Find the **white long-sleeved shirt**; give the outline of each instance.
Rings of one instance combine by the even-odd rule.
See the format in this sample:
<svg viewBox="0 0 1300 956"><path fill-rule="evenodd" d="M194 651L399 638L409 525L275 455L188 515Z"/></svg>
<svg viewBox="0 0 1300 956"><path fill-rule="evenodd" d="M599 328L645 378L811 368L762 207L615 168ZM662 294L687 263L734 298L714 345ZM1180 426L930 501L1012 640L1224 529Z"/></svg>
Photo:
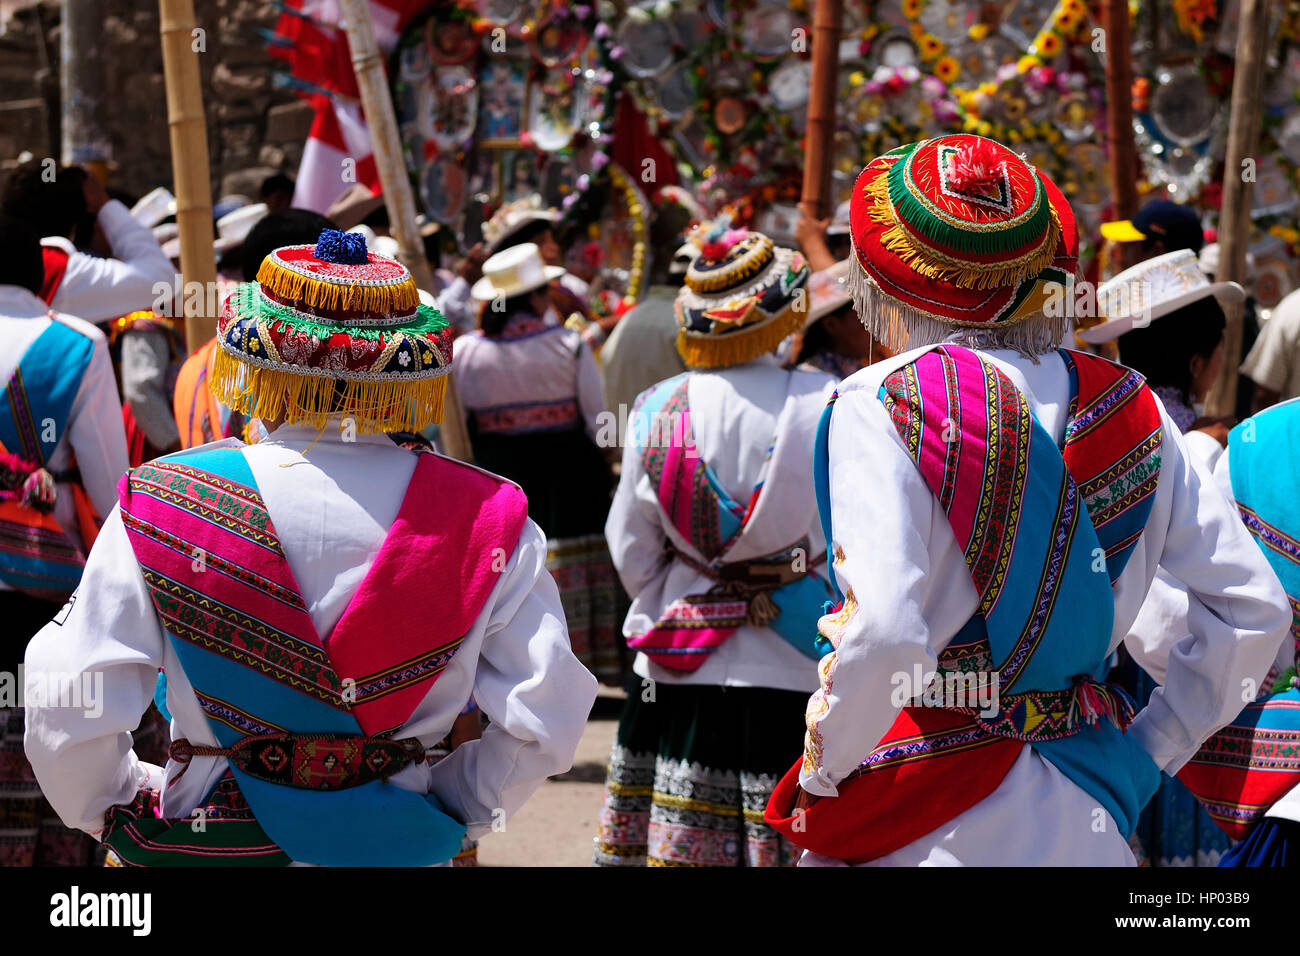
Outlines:
<svg viewBox="0 0 1300 956"><path fill-rule="evenodd" d="M811 486L811 454L816 425L835 384L830 376L811 370L785 371L769 355L753 362L712 372L693 371L688 386L691 427L696 449L733 501L748 503L787 400L794 402L778 442L792 443L774 452L757 507L737 542L722 559L728 562L749 560L789 547L807 535L810 563L825 551ZM605 527L614 565L633 602L623 627L626 636L646 633L674 600L706 593L715 583L677 558L666 559L665 542L704 565L710 563L672 525L642 464L640 450L630 436L625 442L621 477ZM816 663L769 628L744 625L719 646L697 670L686 673L665 669L638 652L633 670L644 678L671 683L766 687L807 692L817 687Z"/></svg>
<svg viewBox="0 0 1300 956"><path fill-rule="evenodd" d="M579 333L559 325L548 325L542 330L517 338L489 338L478 331L458 337L454 344L457 391L467 413L575 399L589 437L596 441L601 429L601 414L605 409L603 385L599 368Z"/></svg>
<svg viewBox="0 0 1300 956"><path fill-rule="evenodd" d="M598 687L595 679L572 654L557 589L545 567L546 539L529 520L501 575L454 658L397 734L432 745L445 736L471 695L491 720L481 739L464 744L439 763L411 765L389 779L395 786L437 794L451 815L468 824L472 838L490 831L493 823L513 814L547 776L569 768ZM28 684L48 673L103 675L97 704L90 708L27 707L26 751L46 797L67 825L95 832L109 806L128 802L141 785L161 781L165 772L137 760L129 736L152 697L157 669L165 668L172 737L210 746L218 745L171 643L162 630L118 512L114 511L92 552L74 605L33 639L25 656ZM286 425L244 451L318 634L327 635L338 621L370 567L396 515L415 466L415 455L378 434L344 442L333 426L318 436L314 429ZM194 757L187 771L172 761L166 767L162 809L167 818L186 818L228 768L226 758ZM419 594L405 595L412 627L439 627L435 608L422 608Z"/></svg>
<svg viewBox="0 0 1300 956"><path fill-rule="evenodd" d="M812 794L835 798L837 785L867 756L895 720L899 709L891 700L891 675L934 671L938 655L977 608L978 597L948 521L902 443L877 393L884 376L919 353L909 352L860 371L841 384L830 431L830 491L834 538L845 559L834 567L842 590L853 590L857 609L838 637L838 650L823 660L820 698L827 708L815 722L823 744L819 763L801 773L801 785ZM1110 652L1128 635L1159 566L1181 582L1193 598L1185 640L1155 642L1137 650L1140 662L1166 680L1129 727L1159 769L1174 774L1195 752L1202 741L1240 711L1242 681L1263 678L1288 627L1290 615L1279 582L1204 468L1189 456L1179 432L1161 406L1164 429L1159 480L1146 528L1113 590L1115 609ZM992 795L928 834L873 865L955 864L1044 865L1132 865L1126 839L1108 814L1103 832L1096 831L1097 802L1028 746ZM1054 352L1034 362L1009 350L984 353L1023 392L1042 427L1061 445L1068 412L1068 373ZM828 861L809 854L809 866Z"/></svg>
<svg viewBox="0 0 1300 956"><path fill-rule="evenodd" d="M25 352L54 321L73 329L93 342L92 354L71 406L68 418L47 461L47 469L57 472L68 468L73 456L80 471L82 483L98 515L105 518L117 503L117 483L129 465L121 411L105 335L88 322L49 310L45 303L30 291L16 286L0 286L0 384L7 384ZM53 515L75 544L83 546L71 491L67 485L61 485ZM9 589L0 580L0 591ZM10 453L18 454L21 449L9 449Z"/></svg>
<svg viewBox="0 0 1300 956"><path fill-rule="evenodd" d="M1144 648L1154 642L1181 645L1189 633L1188 612L1192 602L1188 593L1179 583L1162 575L1155 581L1127 640L1126 644L1137 658L1137 644ZM1300 821L1300 784L1274 804L1267 812L1268 816ZM1214 480L1235 511L1237 504L1231 483L1230 456L1226 449L1218 458L1213 471ZM1296 664L1295 642L1286 638L1281 644L1270 669L1270 673L1280 673ZM1266 687L1267 680L1238 688L1237 709L1254 698L1253 692ZM1163 684L1167 676L1156 660L1149 669L1154 679ZM1145 667L1144 657L1138 657Z"/></svg>
<svg viewBox="0 0 1300 956"><path fill-rule="evenodd" d="M107 259L80 252L64 237L49 237L42 240L43 245L57 247L69 254L67 268L51 302L52 308L95 324L135 311L150 308L158 296L154 286L160 283L171 289L175 286L176 271L149 229L135 219L121 202L112 199L100 209L98 220L115 258Z"/></svg>

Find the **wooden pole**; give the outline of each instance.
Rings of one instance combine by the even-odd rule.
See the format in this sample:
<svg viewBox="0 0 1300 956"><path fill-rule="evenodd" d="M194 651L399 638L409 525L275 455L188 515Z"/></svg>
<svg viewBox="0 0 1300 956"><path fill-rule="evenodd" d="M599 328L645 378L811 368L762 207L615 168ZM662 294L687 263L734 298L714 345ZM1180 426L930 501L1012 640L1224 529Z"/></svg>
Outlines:
<svg viewBox="0 0 1300 956"><path fill-rule="evenodd" d="M814 11L812 43L812 72L805 140L805 158L801 205L806 216L817 219L827 218L831 213L831 171L836 120L836 100L838 92L839 47L843 12L843 0L819 0Z"/></svg>
<svg viewBox="0 0 1300 956"><path fill-rule="evenodd" d="M410 271L418 287L432 292L433 283L416 220L415 201L404 160L398 128L381 57L375 38L367 0L340 0L340 7L348 41L392 232L399 245L399 258ZM472 461L472 453L453 375L448 375L443 422L439 431L440 442L448 455L464 461Z"/></svg>
<svg viewBox="0 0 1300 956"><path fill-rule="evenodd" d="M193 0L159 0L160 28L173 175L181 256L182 291L197 286L204 291L197 295L182 294L187 349L192 353L216 334L216 280L209 157L196 42L203 34L196 34Z"/></svg>
<svg viewBox="0 0 1300 956"><path fill-rule="evenodd" d="M1128 0L1106 0L1103 14L1106 46L1105 74L1106 84L1108 138L1113 219L1128 220L1137 212L1137 190L1138 166L1133 125L1131 43ZM1131 243L1120 243L1121 269L1135 264L1136 250Z"/></svg>
<svg viewBox="0 0 1300 956"><path fill-rule="evenodd" d="M110 157L110 142L104 126L107 115L104 102L105 85L103 41L104 5L102 0L63 0L61 32L62 145L61 150L63 164L78 164L94 173L102 185L107 185L107 161Z"/></svg>
<svg viewBox="0 0 1300 956"><path fill-rule="evenodd" d="M1246 277L1246 254L1250 239L1252 196L1257 149L1261 125L1261 104L1268 43L1268 0L1243 0L1238 21L1235 66L1219 228L1220 258L1216 280L1244 282ZM1210 391L1206 405L1207 414L1218 417L1233 414L1236 402L1238 369L1241 359L1243 308L1241 304L1224 305L1226 324L1224 340L1224 360L1219 376Z"/></svg>

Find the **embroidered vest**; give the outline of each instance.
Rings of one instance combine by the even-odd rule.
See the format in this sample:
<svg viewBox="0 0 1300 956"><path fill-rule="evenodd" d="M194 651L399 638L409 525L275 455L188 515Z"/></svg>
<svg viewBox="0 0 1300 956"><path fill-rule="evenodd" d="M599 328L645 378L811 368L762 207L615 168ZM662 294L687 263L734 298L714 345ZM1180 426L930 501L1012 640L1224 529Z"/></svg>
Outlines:
<svg viewBox="0 0 1300 956"><path fill-rule="evenodd" d="M727 554L737 545L757 506L780 442L806 440L789 434L788 421L795 399L788 395L758 480L743 508L728 495L694 444L688 396L690 374L670 379L643 394L633 415L634 437L640 447L643 466L655 490L664 515L681 536L706 559L705 565L680 552L675 557L717 583L702 595L688 595L672 602L648 632L628 638L628 644L665 668L687 672L697 670L715 650L745 624L769 627L802 652L815 660L816 617L831 593L827 584L813 569L821 559L809 554L806 537L778 551L742 562L727 561Z"/></svg>
<svg viewBox="0 0 1300 956"><path fill-rule="evenodd" d="M331 753L331 747L369 747L359 738L393 738L450 663L498 579L493 558L513 552L527 515L526 499L515 486L436 455L421 455L393 527L346 611L327 638L317 634L246 460L238 448L218 447L158 460L127 473L120 488L123 521L157 613L221 748L231 748L268 735L326 735L336 742L305 748L258 747L252 756L264 764L251 773L232 758L231 785L209 797L214 813L256 823L260 830L244 827L240 852L271 845L266 862L300 861L328 865L427 865L448 860L459 851L465 827L444 814L436 796L417 793L374 779L354 786L344 779L348 754ZM118 810L107 841L126 862L162 862L148 855L162 845L177 863L204 862L186 858L190 845L201 844L200 858L213 852L185 821L154 821L144 830L148 798ZM383 762L392 754L370 746L362 760ZM274 778L292 768L293 782ZM383 766L365 768L383 777ZM215 854L228 860L227 846Z"/></svg>
<svg viewBox="0 0 1300 956"><path fill-rule="evenodd" d="M1229 725L1210 737L1177 776L1200 800L1216 823L1236 840L1242 838L1276 801L1300 783L1300 694L1294 666L1259 694ZM1300 649L1300 517L1295 508L1296 489L1300 487L1300 459L1296 451L1300 430L1300 401L1292 400L1271 408L1235 427L1229 435L1229 464L1232 487L1242 518L1283 586L1292 609L1291 650Z"/></svg>
<svg viewBox="0 0 1300 956"><path fill-rule="evenodd" d="M1140 375L1097 357L1061 350L1070 376L1071 401L1063 451L1037 422L1026 399L997 367L970 349L940 345L886 376L879 394L905 446L947 516L980 600L975 614L940 655L934 684L963 690L965 702L942 698L939 706L908 706L855 773L839 784L840 798L817 802L800 823L783 811L792 806L801 767L814 767L821 744L811 729L804 764L792 767L769 802L767 820L801 846L855 861L874 859L899 849L975 805L995 790L1027 744L1095 798L1125 833L1132 833L1140 810L1158 786L1159 774L1146 752L1124 733L1133 705L1119 689L1103 683L1113 623L1113 588L1147 522L1160 472L1161 419L1155 402ZM824 414L818 437L815 484L827 537L830 541L827 444L833 404ZM852 592L821 626L833 646L854 615ZM996 712L979 709L980 689L996 688Z"/></svg>
<svg viewBox="0 0 1300 956"><path fill-rule="evenodd" d="M0 396L0 453L14 458L0 467L0 580L17 590L55 602L64 601L78 585L85 562L84 554L49 512L22 504L27 481L39 480L60 437L65 434L71 407L93 352L92 340L58 322L52 322L26 350ZM91 546L97 528L90 504L78 481L68 479L63 488L76 497L79 526L86 549Z"/></svg>

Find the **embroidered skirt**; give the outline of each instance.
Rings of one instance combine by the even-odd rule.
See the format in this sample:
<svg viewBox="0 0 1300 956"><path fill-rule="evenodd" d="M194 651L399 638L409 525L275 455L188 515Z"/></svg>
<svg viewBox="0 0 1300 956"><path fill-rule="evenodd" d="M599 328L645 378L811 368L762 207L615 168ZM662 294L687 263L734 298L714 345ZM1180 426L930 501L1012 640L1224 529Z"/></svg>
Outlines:
<svg viewBox="0 0 1300 956"><path fill-rule="evenodd" d="M97 842L83 832L65 827L42 794L23 749L24 711L19 707L0 707L0 866L84 866L93 863L99 849ZM5 622L4 633L0 641L0 669L16 675L29 639L59 612L59 606L18 592L4 590L0 595L0 618Z"/></svg>
<svg viewBox="0 0 1300 956"><path fill-rule="evenodd" d="M557 583L575 656L604 684L620 687L628 671L629 661L621 627L629 605L614 568L603 533L611 499L612 479L602 453L578 425L562 430L504 434L481 432L471 415L470 434L477 465L518 483L528 497L530 517L548 538L547 568Z"/></svg>
<svg viewBox="0 0 1300 956"><path fill-rule="evenodd" d="M1134 836L1137 844L1133 851L1140 865L1156 867L1210 867L1219 865L1222 856L1233 843L1185 785L1175 778L1162 774L1157 792L1141 813ZM1125 656L1112 675L1144 707L1157 683L1129 657Z"/></svg>
<svg viewBox="0 0 1300 956"><path fill-rule="evenodd" d="M634 676L627 682L628 698L608 767L605 799L595 844L596 866L786 866L796 864L800 851L763 822L764 807L778 780L803 751L803 716L808 694L774 689L652 683Z"/></svg>

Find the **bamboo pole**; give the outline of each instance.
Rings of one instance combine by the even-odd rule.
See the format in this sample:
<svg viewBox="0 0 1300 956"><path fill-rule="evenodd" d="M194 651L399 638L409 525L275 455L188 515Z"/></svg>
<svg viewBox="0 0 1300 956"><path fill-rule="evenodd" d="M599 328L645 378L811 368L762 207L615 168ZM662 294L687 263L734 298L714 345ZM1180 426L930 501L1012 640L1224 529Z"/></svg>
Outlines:
<svg viewBox="0 0 1300 956"><path fill-rule="evenodd" d="M399 258L410 271L418 287L432 291L433 283L416 220L415 202L404 159L393 106L389 93L381 55L376 43L367 0L340 0L340 7L348 41L392 232L399 245ZM449 373L445 401L444 416L439 435L444 450L451 456L464 461L472 461L472 452L453 375Z"/></svg>
<svg viewBox="0 0 1300 956"><path fill-rule="evenodd" d="M1243 0L1238 21L1235 66L1219 228L1220 259L1216 280L1244 282L1246 277L1246 254L1250 239L1253 175L1261 124L1261 104L1268 43L1268 0ZM1207 398L1206 414L1217 417L1231 415L1235 407L1239 364L1241 360L1243 304L1225 304L1224 360L1220 373Z"/></svg>
<svg viewBox="0 0 1300 956"><path fill-rule="evenodd" d="M831 214L831 171L836 120L836 101L838 90L838 66L840 37L843 14L843 0L819 0L814 11L812 58L812 72L805 139L805 158L801 205L805 215L815 219L824 219Z"/></svg>
<svg viewBox="0 0 1300 956"><path fill-rule="evenodd" d="M1138 166L1133 125L1131 41L1128 0L1106 0L1103 14L1106 46L1105 74L1107 103L1107 120L1113 219L1129 220L1137 213L1137 190ZM1131 243L1119 243L1120 269L1134 265L1136 250Z"/></svg>
<svg viewBox="0 0 1300 956"><path fill-rule="evenodd" d="M195 47L195 18L192 0L159 0L160 28L176 209L181 255L182 293L198 284L201 295L182 294L187 348L191 353L216 335L215 297L216 280L209 157L197 51Z"/></svg>

